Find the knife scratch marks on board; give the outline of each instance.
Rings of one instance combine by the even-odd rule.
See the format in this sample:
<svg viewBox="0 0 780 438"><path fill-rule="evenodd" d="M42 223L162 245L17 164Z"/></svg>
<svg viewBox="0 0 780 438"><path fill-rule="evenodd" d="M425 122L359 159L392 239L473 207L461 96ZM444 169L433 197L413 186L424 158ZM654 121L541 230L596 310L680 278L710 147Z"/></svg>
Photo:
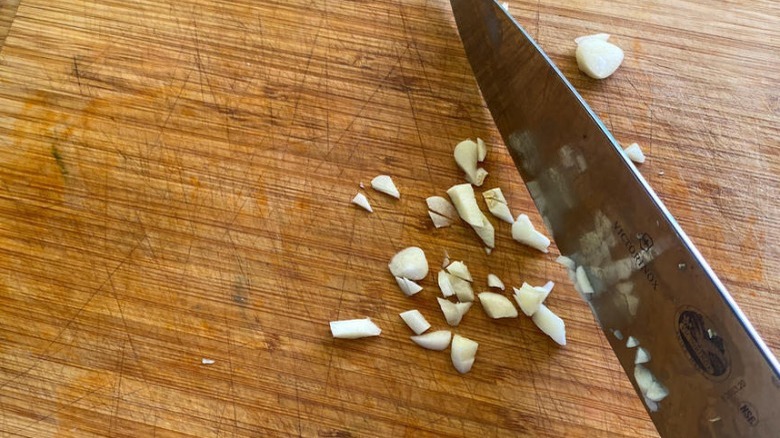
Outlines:
<svg viewBox="0 0 780 438"><path fill-rule="evenodd" d="M15 382L26 376L48 359L49 354L54 346L65 334L71 327L97 295L103 292L104 287L108 284L110 280L117 272L121 268L130 260L135 250L139 247L140 243L136 243L127 254L110 272L100 285L93 290L85 301L67 321L57 333L55 337L47 343L42 352L36 355L37 357L33 364L22 371L11 376L4 381L0 382L0 390L6 388L11 382Z"/></svg>

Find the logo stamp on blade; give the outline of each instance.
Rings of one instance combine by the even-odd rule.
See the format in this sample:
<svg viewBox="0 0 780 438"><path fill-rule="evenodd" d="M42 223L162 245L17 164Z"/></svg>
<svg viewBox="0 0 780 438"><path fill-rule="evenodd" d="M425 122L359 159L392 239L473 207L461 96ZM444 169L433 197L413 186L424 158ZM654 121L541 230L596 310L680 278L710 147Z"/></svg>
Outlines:
<svg viewBox="0 0 780 438"><path fill-rule="evenodd" d="M725 347L723 339L713 330L712 325L703 314L692 308L688 307L679 312L677 320L677 328L678 340L689 358L698 370L708 377L717 380L725 379L728 375L730 370L730 362Z"/></svg>

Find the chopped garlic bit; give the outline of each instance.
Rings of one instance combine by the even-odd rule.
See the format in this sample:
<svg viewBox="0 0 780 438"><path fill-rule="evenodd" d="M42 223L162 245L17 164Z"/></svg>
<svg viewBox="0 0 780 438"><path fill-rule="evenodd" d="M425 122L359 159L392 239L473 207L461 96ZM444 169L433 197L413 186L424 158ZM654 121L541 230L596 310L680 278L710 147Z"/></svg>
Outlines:
<svg viewBox="0 0 780 438"><path fill-rule="evenodd" d="M478 343L472 340L459 335L455 334L452 340L451 351L451 357L453 365L460 374L469 372L473 365L478 347Z"/></svg>
<svg viewBox="0 0 780 438"><path fill-rule="evenodd" d="M480 212L482 219L482 227L472 227L477 234L486 246L486 247L491 249L495 247L495 231L493 226L488 219L484 214Z"/></svg>
<svg viewBox="0 0 780 438"><path fill-rule="evenodd" d="M640 364L636 364L634 371L634 376L636 383L639 388L641 393L649 400L653 402L659 402L669 395L669 391L659 382L657 380L650 370Z"/></svg>
<svg viewBox="0 0 780 438"><path fill-rule="evenodd" d="M467 281L453 275L449 278L453 289L459 301L464 302L470 302L474 300L474 293L470 282Z"/></svg>
<svg viewBox="0 0 780 438"><path fill-rule="evenodd" d="M373 212L373 210L368 200L365 195L361 193L357 193L351 202L356 205L357 205L366 210L369 212Z"/></svg>
<svg viewBox="0 0 780 438"><path fill-rule="evenodd" d="M376 190L398 199L400 198L400 193L396 187L390 176L386 175L380 175L371 180L371 186Z"/></svg>
<svg viewBox="0 0 780 438"><path fill-rule="evenodd" d="M485 170L476 166L480 160L480 156L484 157L481 153L479 144L469 139L467 139L457 144L454 150L454 158L457 164L465 172L467 181L477 186L481 186L487 174Z"/></svg>
<svg viewBox="0 0 780 438"><path fill-rule="evenodd" d="M639 164L644 163L646 158L643 152L640 147L637 143L633 143L624 148L624 152L629 159L634 162Z"/></svg>
<svg viewBox="0 0 780 438"><path fill-rule="evenodd" d="M441 269L438 274L437 279L438 285L444 297L449 297L456 294L452 284L451 279L452 275Z"/></svg>
<svg viewBox="0 0 780 438"><path fill-rule="evenodd" d="M461 315L461 317L464 316L469 311L473 304L473 302L457 302L459 303L455 303L455 306Z"/></svg>
<svg viewBox="0 0 780 438"><path fill-rule="evenodd" d="M507 2L502 2L501 7L508 12L509 10L509 6Z"/></svg>
<svg viewBox="0 0 780 438"><path fill-rule="evenodd" d="M406 311L399 314L399 315L411 330L414 331L417 336L423 333L431 327L430 323L428 323L424 316L416 309Z"/></svg>
<svg viewBox="0 0 780 438"><path fill-rule="evenodd" d="M423 289L420 285L415 282L403 277L394 277L399 287L406 296L411 296L419 292Z"/></svg>
<svg viewBox="0 0 780 438"><path fill-rule="evenodd" d="M579 38L576 51L576 58L579 69L588 76L595 79L603 79L613 74L621 64L624 58L624 53L620 48L601 37L592 36L585 38Z"/></svg>
<svg viewBox="0 0 780 438"><path fill-rule="evenodd" d="M512 226L512 236L514 240L527 245L544 253L548 252L548 248L550 244L550 240L535 229L528 216L524 214L520 214Z"/></svg>
<svg viewBox="0 0 780 438"><path fill-rule="evenodd" d="M440 196L431 196L425 200L429 210L428 212L436 228L446 227L452 225L458 218L458 213L454 206L446 199Z"/></svg>
<svg viewBox="0 0 780 438"><path fill-rule="evenodd" d="M616 329L612 331L612 332L616 339L621 340L625 339L624 338L622 332L618 329Z"/></svg>
<svg viewBox="0 0 780 438"><path fill-rule="evenodd" d="M378 336L381 334L381 330L376 324L372 322L370 318L366 318L362 319L358 319L335 321L330 321L330 328L334 338L353 339L372 336Z"/></svg>
<svg viewBox="0 0 780 438"><path fill-rule="evenodd" d="M210 365L215 363L215 360L206 358L202 358L201 363L204 365Z"/></svg>
<svg viewBox="0 0 780 438"><path fill-rule="evenodd" d="M463 316L460 309L452 302L442 298L436 298L447 322L451 326L457 326L460 322Z"/></svg>
<svg viewBox="0 0 780 438"><path fill-rule="evenodd" d="M554 288L555 284L553 281L548 281L548 282L544 284L545 285L538 287L544 290L549 294L552 290Z"/></svg>
<svg viewBox="0 0 780 438"><path fill-rule="evenodd" d="M478 297L483 309L488 316L493 319L504 318L514 318L518 316L518 312L510 300L503 295L491 292L483 292L478 294Z"/></svg>
<svg viewBox="0 0 780 438"><path fill-rule="evenodd" d="M460 217L469 224L476 227L481 227L483 223L482 219L483 215L477 204L473 188L470 184L461 184L450 187L447 192Z"/></svg>
<svg viewBox="0 0 780 438"><path fill-rule="evenodd" d="M565 346L566 344L565 326L564 321L550 310L544 305L544 304L540 304L538 310L533 314L532 319L535 324L547 335L560 345Z"/></svg>
<svg viewBox="0 0 780 438"><path fill-rule="evenodd" d="M450 263L450 260L448 252L445 250L443 255L442 268L446 268Z"/></svg>
<svg viewBox="0 0 780 438"><path fill-rule="evenodd" d="M514 223L514 219L508 207L507 202L500 188L493 188L482 193L483 197L490 212L496 217L508 223L512 224Z"/></svg>
<svg viewBox="0 0 780 438"><path fill-rule="evenodd" d="M428 272L428 265L423 250L418 247L407 247L393 256L388 266L392 274L396 277L400 277L411 280L421 280L427 276Z"/></svg>
<svg viewBox="0 0 780 438"><path fill-rule="evenodd" d="M576 268L576 263L570 258L566 256L561 255L557 257L555 261L570 270L574 271Z"/></svg>
<svg viewBox="0 0 780 438"><path fill-rule="evenodd" d="M446 349L450 343L452 335L449 330L439 330L422 335L412 336L411 340L422 347L431 350L440 351Z"/></svg>
<svg viewBox="0 0 780 438"><path fill-rule="evenodd" d="M642 347L638 347L636 351L635 364L642 364L646 363L650 361L651 357L649 353L646 349Z"/></svg>
<svg viewBox="0 0 780 438"><path fill-rule="evenodd" d="M634 337L633 336L629 336L626 344L627 348L632 348L636 347L640 345L638 340Z"/></svg>
<svg viewBox="0 0 780 438"><path fill-rule="evenodd" d="M599 34L594 34L582 36L575 38L574 41L576 44L580 44L583 41L590 38L594 38L599 39L603 41L607 41L609 39L610 35L605 33L597 33Z"/></svg>
<svg viewBox="0 0 780 438"><path fill-rule="evenodd" d="M581 293L586 294L593 294L594 290L588 277L583 267L584 266L578 266L576 270L576 276L577 284Z"/></svg>
<svg viewBox="0 0 780 438"><path fill-rule="evenodd" d="M485 160L487 153L487 148L485 143L482 139L478 137L477 140L478 162L482 162Z"/></svg>
<svg viewBox="0 0 780 438"><path fill-rule="evenodd" d="M501 279L496 275L491 273L489 275L488 273L487 281L488 287L497 288L503 290L505 290L505 286Z"/></svg>
<svg viewBox="0 0 780 438"><path fill-rule="evenodd" d="M472 283L473 279L467 267L463 261L455 261L450 264L446 269L449 273L457 277Z"/></svg>
<svg viewBox="0 0 780 438"><path fill-rule="evenodd" d="M534 287L524 282L520 289L514 287L514 298L521 310L528 316L533 316L539 309L549 294L549 290L542 287Z"/></svg>

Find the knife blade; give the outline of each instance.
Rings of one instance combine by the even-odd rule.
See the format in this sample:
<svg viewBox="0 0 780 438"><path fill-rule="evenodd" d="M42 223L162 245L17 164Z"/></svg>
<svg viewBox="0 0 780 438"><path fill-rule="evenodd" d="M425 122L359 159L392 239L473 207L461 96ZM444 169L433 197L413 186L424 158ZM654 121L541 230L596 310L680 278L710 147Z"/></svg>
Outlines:
<svg viewBox="0 0 780 438"><path fill-rule="evenodd" d="M451 0L454 17L470 64L490 113L559 251L574 262L577 270L569 270L573 283L584 297L661 436L746 436L767 437L780 435L780 366L728 292L601 121L527 32L495 0ZM640 346L627 346L629 337Z"/></svg>

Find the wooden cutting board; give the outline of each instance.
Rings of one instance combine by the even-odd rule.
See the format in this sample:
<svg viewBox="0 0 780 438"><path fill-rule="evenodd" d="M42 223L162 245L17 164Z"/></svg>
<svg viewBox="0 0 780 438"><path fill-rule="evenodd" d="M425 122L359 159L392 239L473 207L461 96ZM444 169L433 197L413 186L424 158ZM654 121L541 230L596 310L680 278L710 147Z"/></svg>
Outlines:
<svg viewBox="0 0 780 438"><path fill-rule="evenodd" d="M512 242L508 224L496 222L497 250L487 257L472 231L460 224L436 231L427 217L424 199L463 180L450 154L457 141L478 135L489 142L487 187L501 186L514 213L527 212L538 225L540 220L479 95L445 0L328 1L174 0L22 0L2 3L7 35L0 56L0 424L3 436L53 437L120 436L319 436L323 437L392 436L655 436L656 431L589 312L554 259ZM774 352L779 349L780 130L780 10L776 1L513 1L509 9L553 58L621 142L640 142L649 158L640 169L716 271ZM481 343L473 371L459 376L446 353L426 351L414 345L397 313L417 307L437 329L447 327L437 307L434 275L421 282L425 290L412 298L402 296L385 265L396 251L408 245L422 246L435 273L446 250L452 259L466 261L481 291L491 271L509 284L557 282L548 305L566 320L569 345L559 349L526 318L493 322L476 305L456 331ZM579 74L572 56L574 36L608 31L627 54L624 64L612 78L598 83ZM381 337L352 341L331 339L327 321L370 316L383 330ZM369 215L348 201L377 174L392 174L403 196L398 201L366 189L375 211Z"/></svg>

